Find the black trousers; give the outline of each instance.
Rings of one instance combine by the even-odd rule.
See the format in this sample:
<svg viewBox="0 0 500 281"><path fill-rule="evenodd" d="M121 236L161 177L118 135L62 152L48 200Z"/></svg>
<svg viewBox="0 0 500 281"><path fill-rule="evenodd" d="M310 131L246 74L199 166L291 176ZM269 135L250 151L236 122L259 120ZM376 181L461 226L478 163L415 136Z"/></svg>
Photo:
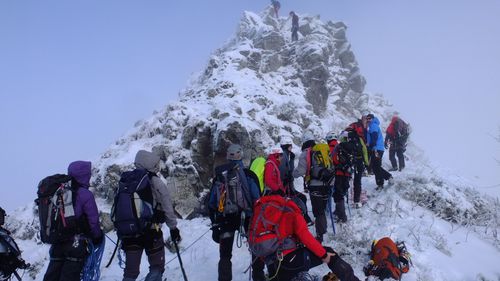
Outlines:
<svg viewBox="0 0 500 281"><path fill-rule="evenodd" d="M309 191L312 208L313 214L315 218L315 224L316 236L321 236L327 232L327 219L325 211L326 211L328 200L329 195L330 197L330 191L329 191L331 187L327 187L321 186L320 187L310 186Z"/></svg>
<svg viewBox="0 0 500 281"><path fill-rule="evenodd" d="M49 252L50 254L50 262L43 279L45 281L79 281L83 268L85 264L85 260L88 254L86 240L78 239L80 240L66 242L52 245Z"/></svg>
<svg viewBox="0 0 500 281"><path fill-rule="evenodd" d="M392 167L392 168L397 169L398 167L398 163L399 161L399 168L400 170L404 169L405 165L404 150L403 148L394 148L393 150L392 146L389 150L389 157ZM396 161L396 155L398 159L398 161L397 161Z"/></svg>
<svg viewBox="0 0 500 281"><path fill-rule="evenodd" d="M353 186L354 192L353 200L356 204L356 202L360 202L360 198L362 189L362 178L364 170L364 164L362 163L360 164L356 164L354 168Z"/></svg>
<svg viewBox="0 0 500 281"><path fill-rule="evenodd" d="M289 281L296 277L300 272L309 271L309 269L313 268L322 264L323 262L320 258L315 255L307 248L299 248L285 256L280 265L278 261L269 266L270 270L270 276L274 276L276 273L276 269L280 268L277 275L273 280L282 281ZM351 266L337 255L331 257L328 267L342 281L360 281L355 275ZM325 248L327 252L334 253L333 249L326 247Z"/></svg>
<svg viewBox="0 0 500 281"><path fill-rule="evenodd" d="M220 257L218 265L218 281L232 281L232 262L231 262L233 246L234 241L236 232L239 228L240 224L240 220L239 216L231 217L226 219L228 220L222 223L218 234L219 238L219 251ZM261 259L257 259L252 255L252 275L253 281L265 281L264 268L264 263ZM247 232L250 219L246 218L244 227Z"/></svg>
<svg viewBox="0 0 500 281"><path fill-rule="evenodd" d="M126 262L123 276L125 280L134 280L139 276L141 260L143 251L145 251L148 258L149 266L149 273L146 279L147 280L153 276L157 276L156 279L160 278L164 271L165 265L165 252L163 234L161 230L149 229L151 230L146 231L144 235L136 238L124 238L122 244L122 248L125 252L126 258Z"/></svg>
<svg viewBox="0 0 500 281"><path fill-rule="evenodd" d="M372 151L371 150L372 158L372 163L373 173L374 171L377 186L383 186L384 182L384 180L388 180L393 176L382 167L382 160L384 152L385 151L376 151L376 152L378 155L378 157L375 156L375 151Z"/></svg>
<svg viewBox="0 0 500 281"><path fill-rule="evenodd" d="M336 175L335 178L334 191L333 196L335 204L335 210L334 212L337 217L340 221L345 222L347 221L347 216L345 210L345 203L344 198L348 191L349 187L349 183L350 177L338 175Z"/></svg>

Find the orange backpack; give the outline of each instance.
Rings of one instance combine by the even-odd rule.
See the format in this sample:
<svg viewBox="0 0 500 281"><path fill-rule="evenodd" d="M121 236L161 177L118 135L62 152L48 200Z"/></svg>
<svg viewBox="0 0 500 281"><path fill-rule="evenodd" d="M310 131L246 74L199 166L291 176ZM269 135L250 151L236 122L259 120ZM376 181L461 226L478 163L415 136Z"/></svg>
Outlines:
<svg viewBox="0 0 500 281"><path fill-rule="evenodd" d="M410 255L407 251L404 242L399 242L395 243L390 237L385 237L377 241L373 241L371 248L371 259L368 265L363 269L366 276L372 275L376 276L382 280L389 278L400 280L403 273L407 273L409 270L409 266L411 262Z"/></svg>

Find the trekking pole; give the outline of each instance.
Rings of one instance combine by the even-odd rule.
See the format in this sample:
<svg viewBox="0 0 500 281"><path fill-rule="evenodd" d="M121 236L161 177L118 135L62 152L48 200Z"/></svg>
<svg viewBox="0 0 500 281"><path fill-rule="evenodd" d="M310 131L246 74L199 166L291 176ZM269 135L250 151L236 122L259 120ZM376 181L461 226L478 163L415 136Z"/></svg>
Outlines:
<svg viewBox="0 0 500 281"><path fill-rule="evenodd" d="M177 255L181 269L183 275L184 281L188 281L187 276L184 269L182 261L179 250L177 243L178 242L174 240L176 239L172 239L172 241L174 245Z"/></svg>
<svg viewBox="0 0 500 281"><path fill-rule="evenodd" d="M105 236L109 239L114 243L115 243L115 248L109 261L105 267L105 268L109 268L109 267L111 264L115 256L120 244L121 244L121 240L119 239L116 244L111 238L110 239L107 235Z"/></svg>
<svg viewBox="0 0 500 281"><path fill-rule="evenodd" d="M13 273L15 277L16 277L18 281L22 281L22 280L18 273L16 272L18 271L14 271Z"/></svg>
<svg viewBox="0 0 500 281"><path fill-rule="evenodd" d="M328 198L327 207L329 214L332 226L333 234L335 235L336 233L334 219L332 211L332 203L333 189L331 188L330 187L332 181L334 177L331 177L333 178L329 180L327 184L327 188L330 188Z"/></svg>

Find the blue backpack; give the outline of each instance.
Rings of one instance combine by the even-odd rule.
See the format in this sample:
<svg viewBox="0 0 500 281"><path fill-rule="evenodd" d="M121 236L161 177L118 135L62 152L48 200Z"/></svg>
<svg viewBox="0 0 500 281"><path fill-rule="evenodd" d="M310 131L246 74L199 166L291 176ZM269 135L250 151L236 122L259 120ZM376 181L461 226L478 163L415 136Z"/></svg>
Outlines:
<svg viewBox="0 0 500 281"><path fill-rule="evenodd" d="M119 238L128 237L135 237L141 235L151 224L154 212L153 207L153 198L150 179L148 171L144 169L134 169L136 170L122 173L118 188L115 194L114 203L111 212L111 217Z"/></svg>

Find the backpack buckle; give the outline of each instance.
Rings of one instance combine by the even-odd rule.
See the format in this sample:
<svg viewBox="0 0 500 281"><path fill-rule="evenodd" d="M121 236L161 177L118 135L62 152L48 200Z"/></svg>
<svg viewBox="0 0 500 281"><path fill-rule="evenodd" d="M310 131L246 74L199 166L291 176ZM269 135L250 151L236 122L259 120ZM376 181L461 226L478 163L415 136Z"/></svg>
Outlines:
<svg viewBox="0 0 500 281"><path fill-rule="evenodd" d="M277 252L277 258L279 262L282 262L284 258L283 252L280 250Z"/></svg>

